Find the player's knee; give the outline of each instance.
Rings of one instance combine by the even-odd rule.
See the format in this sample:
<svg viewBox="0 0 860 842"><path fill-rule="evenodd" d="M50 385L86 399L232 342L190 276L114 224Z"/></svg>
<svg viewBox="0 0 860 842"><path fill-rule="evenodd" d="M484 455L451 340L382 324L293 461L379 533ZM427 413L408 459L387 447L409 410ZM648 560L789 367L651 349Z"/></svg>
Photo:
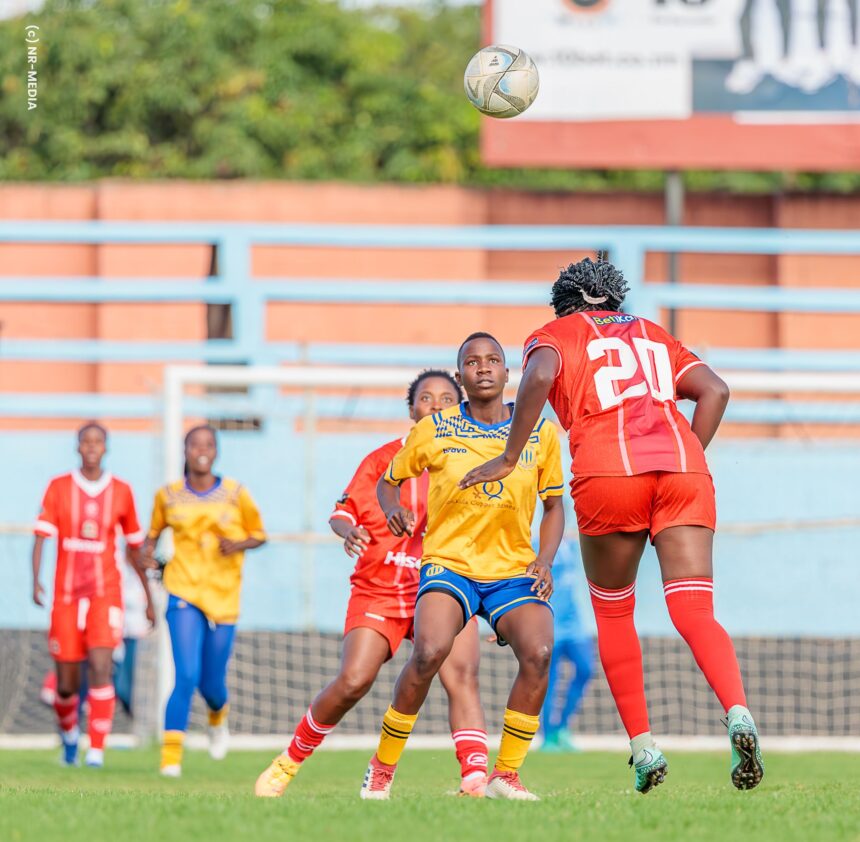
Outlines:
<svg viewBox="0 0 860 842"><path fill-rule="evenodd" d="M341 695L347 701L354 704L360 700L369 692L374 680L374 676L357 671L350 671L342 672L338 677L338 683Z"/></svg>
<svg viewBox="0 0 860 842"><path fill-rule="evenodd" d="M547 679L552 656L552 646L548 643L538 643L528 648L522 654L520 658L520 666L525 669L536 678L543 679Z"/></svg>
<svg viewBox="0 0 860 842"><path fill-rule="evenodd" d="M112 682L112 666L99 665L97 666L90 664L88 670L90 685L94 687L102 687Z"/></svg>
<svg viewBox="0 0 860 842"><path fill-rule="evenodd" d="M225 684L217 686L201 684L199 687L200 693L210 710L217 711L222 709L227 701L227 689Z"/></svg>
<svg viewBox="0 0 860 842"><path fill-rule="evenodd" d="M78 688L72 680L66 679L58 679L57 692L58 697L64 700L67 700L78 692Z"/></svg>
<svg viewBox="0 0 860 842"><path fill-rule="evenodd" d="M181 693L191 696L200 683L200 670L192 666L177 664L175 670L175 689Z"/></svg>
<svg viewBox="0 0 860 842"><path fill-rule="evenodd" d="M423 677L435 675L438 671L448 654L449 649L444 647L437 643L432 641L416 642L412 658L416 671Z"/></svg>

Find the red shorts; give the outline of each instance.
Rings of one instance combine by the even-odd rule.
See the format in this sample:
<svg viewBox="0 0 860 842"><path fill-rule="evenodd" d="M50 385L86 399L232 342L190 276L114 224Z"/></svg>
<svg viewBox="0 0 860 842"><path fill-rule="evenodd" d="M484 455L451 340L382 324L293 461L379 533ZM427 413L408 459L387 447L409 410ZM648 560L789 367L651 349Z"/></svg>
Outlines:
<svg viewBox="0 0 860 842"><path fill-rule="evenodd" d="M49 651L56 662L75 662L84 660L90 649L103 647L113 649L122 641L123 613L121 598L105 596L78 599L70 603L55 603L52 609L49 633Z"/></svg>
<svg viewBox="0 0 860 842"><path fill-rule="evenodd" d="M602 535L615 532L631 532L648 530L651 540L662 530L672 526L695 525L715 529L716 521L715 492L710 474L695 473L650 472L631 476L597 476L574 479L571 485L579 532L586 535Z"/></svg>
<svg viewBox="0 0 860 842"><path fill-rule="evenodd" d="M371 628L386 638L389 644L389 659L393 657L404 639L413 640L413 615L407 618L383 616L380 612L379 597L371 595L354 592L350 598L347 609L344 631L344 637L355 628Z"/></svg>

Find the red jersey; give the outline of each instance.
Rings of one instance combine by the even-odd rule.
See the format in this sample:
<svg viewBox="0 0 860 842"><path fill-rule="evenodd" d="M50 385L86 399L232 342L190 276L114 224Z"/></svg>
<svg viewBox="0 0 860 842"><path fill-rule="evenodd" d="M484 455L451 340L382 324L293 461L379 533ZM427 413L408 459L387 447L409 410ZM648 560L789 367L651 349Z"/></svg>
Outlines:
<svg viewBox="0 0 860 842"><path fill-rule="evenodd" d="M413 616L418 587L423 545L423 535L426 528L428 477L426 473L416 479L407 479L401 486L401 504L415 513L414 536L395 537L390 531L376 496L376 486L395 454L402 448L403 440L399 439L382 446L364 458L335 508L332 517L340 517L366 529L370 537L369 545L357 562L350 579L353 591L374 597L378 612L381 616L407 618Z"/></svg>
<svg viewBox="0 0 860 842"><path fill-rule="evenodd" d="M676 385L688 371L703 362L660 326L637 316L610 311L577 312L553 321L531 334L524 347L524 367L535 348L550 347L559 355L560 367L548 399L568 434L575 477L631 475L655 471L709 473L703 447L676 406Z"/></svg>
<svg viewBox="0 0 860 842"><path fill-rule="evenodd" d="M35 535L57 539L57 559L54 590L54 602L68 604L78 599L96 596L121 597L121 577L115 558L116 535L120 529L131 547L141 546L145 538L139 524L132 493L128 484L106 472L96 481L89 481L77 471L52 478L45 493L40 513L34 528Z"/></svg>

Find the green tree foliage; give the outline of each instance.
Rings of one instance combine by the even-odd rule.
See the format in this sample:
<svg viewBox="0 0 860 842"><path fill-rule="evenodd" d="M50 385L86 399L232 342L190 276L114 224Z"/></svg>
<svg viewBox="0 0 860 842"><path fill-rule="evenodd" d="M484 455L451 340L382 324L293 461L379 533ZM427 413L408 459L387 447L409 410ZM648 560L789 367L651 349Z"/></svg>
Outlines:
<svg viewBox="0 0 860 842"><path fill-rule="evenodd" d="M481 165L478 152L479 116L462 94L462 69L480 43L479 8L432 2L420 8L348 9L331 0L49 0L42 12L25 20L40 25L38 109L28 110L26 92L26 48L22 18L0 22L0 179L79 181L104 177L157 178L266 178L453 183L545 189L660 189L663 175L656 172L489 170ZM687 176L691 187L767 191L786 185L785 176L697 173ZM798 177L791 184L802 189L857 189L860 175Z"/></svg>

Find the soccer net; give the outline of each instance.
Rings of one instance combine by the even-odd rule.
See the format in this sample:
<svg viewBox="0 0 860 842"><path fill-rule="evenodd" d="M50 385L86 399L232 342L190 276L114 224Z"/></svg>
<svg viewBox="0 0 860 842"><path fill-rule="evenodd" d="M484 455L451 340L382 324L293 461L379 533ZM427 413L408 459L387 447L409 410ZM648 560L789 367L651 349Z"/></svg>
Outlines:
<svg viewBox="0 0 860 842"><path fill-rule="evenodd" d="M175 367L167 368L161 429L162 455L158 483L181 476L183 434L192 424L206 422L220 429L217 472L240 480L251 492L261 509L270 539L267 545L246 555L241 619L229 675L232 730L237 746L283 744L316 693L336 674L352 562L328 527L329 513L363 456L384 442L404 435L410 426L404 395L416 369L351 367ZM785 448L778 438L766 442L721 438L709 454L717 481L721 520L716 546L717 611L735 640L751 704L765 735L841 744L860 731L860 639L844 623L810 620L810 612L827 606L814 593L828 588L826 577L841 548L859 545L860 517L810 505L798 512L791 496L764 504L764 496L752 491L762 510L731 505L738 490L757 483L787 459L784 476L830 461L852 473L851 452L811 433ZM721 710L688 650L668 622L654 556L646 553L637 588L637 623L641 633L653 732L687 739L721 737ZM15 629L0 634L0 735L53 733L53 713L37 702L40 678L50 667L43 631ZM146 739L157 735L164 701L172 685L172 665L164 622L156 634L139 642L133 720L120 713L114 731ZM623 731L598 661L596 672L574 726L583 746L624 745ZM342 722L329 744L375 738L396 677L410 650L406 642L368 695ZM517 664L510 650L485 641L481 650L481 689L490 733L497 733ZM851 396L843 378L830 389L819 379L776 379L747 372L728 378L736 395L750 393L772 399L775 391ZM415 736L449 741L447 702L437 681L419 718ZM842 591L829 590L836 614L849 615L855 586L845 582ZM30 535L0 529L0 542L19 557ZM584 579L577 597L586 630L594 630ZM196 697L190 729L202 733L206 724L205 705ZM148 519L148 494L139 490L141 518ZM518 380L511 374L511 398Z"/></svg>

